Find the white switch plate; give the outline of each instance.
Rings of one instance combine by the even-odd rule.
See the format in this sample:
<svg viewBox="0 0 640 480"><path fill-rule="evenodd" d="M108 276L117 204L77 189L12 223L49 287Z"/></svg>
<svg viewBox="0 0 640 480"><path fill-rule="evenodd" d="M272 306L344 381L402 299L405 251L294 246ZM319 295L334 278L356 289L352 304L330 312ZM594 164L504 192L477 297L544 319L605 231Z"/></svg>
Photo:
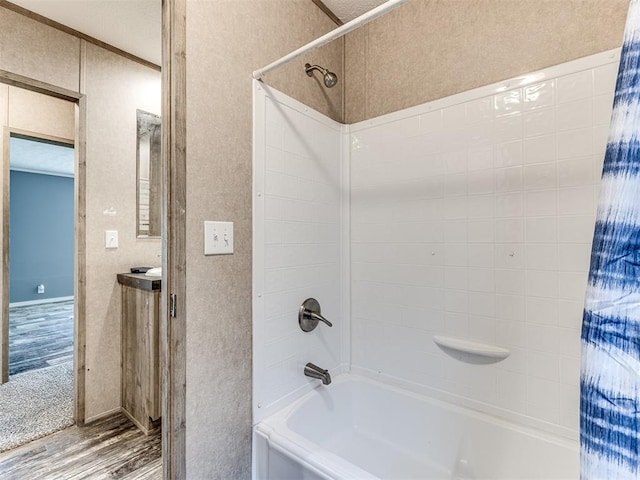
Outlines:
<svg viewBox="0 0 640 480"><path fill-rule="evenodd" d="M233 222L204 221L204 255L218 255L233 254L234 248Z"/></svg>
<svg viewBox="0 0 640 480"><path fill-rule="evenodd" d="M116 230L109 230L105 231L105 248L109 249L112 248L118 248L118 231Z"/></svg>

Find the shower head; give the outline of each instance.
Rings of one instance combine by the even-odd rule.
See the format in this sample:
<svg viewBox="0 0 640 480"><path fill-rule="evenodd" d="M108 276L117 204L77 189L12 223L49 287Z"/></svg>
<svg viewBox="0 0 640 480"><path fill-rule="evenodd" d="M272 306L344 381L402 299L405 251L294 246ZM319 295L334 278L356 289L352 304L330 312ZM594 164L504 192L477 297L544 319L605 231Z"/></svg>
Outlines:
<svg viewBox="0 0 640 480"><path fill-rule="evenodd" d="M305 65L305 72L310 78L313 74L313 70L319 70L323 75L324 79L324 83L327 88L330 88L336 85L338 81L337 75L334 73L317 65L311 65L307 62Z"/></svg>

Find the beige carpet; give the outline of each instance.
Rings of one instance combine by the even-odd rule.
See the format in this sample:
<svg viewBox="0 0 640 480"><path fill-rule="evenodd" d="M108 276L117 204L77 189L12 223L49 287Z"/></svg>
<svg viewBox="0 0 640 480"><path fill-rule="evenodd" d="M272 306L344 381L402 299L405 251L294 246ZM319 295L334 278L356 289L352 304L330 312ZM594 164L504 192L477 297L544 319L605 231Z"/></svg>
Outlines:
<svg viewBox="0 0 640 480"><path fill-rule="evenodd" d="M70 361L63 364L18 374L10 376L10 381L0 386L0 453L65 428L73 424L73 365Z"/></svg>

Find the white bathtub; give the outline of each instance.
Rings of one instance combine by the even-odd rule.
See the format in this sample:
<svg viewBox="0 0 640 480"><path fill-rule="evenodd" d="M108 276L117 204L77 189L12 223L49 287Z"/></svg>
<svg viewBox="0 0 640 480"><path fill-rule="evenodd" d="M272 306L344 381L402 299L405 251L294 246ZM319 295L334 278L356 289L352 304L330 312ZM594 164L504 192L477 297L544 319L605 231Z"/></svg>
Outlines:
<svg viewBox="0 0 640 480"><path fill-rule="evenodd" d="M319 387L290 406L254 426L254 478L258 480L377 479L479 479L504 480L527 479L579 479L579 451L577 443L392 387L356 375L341 375L326 387Z"/></svg>

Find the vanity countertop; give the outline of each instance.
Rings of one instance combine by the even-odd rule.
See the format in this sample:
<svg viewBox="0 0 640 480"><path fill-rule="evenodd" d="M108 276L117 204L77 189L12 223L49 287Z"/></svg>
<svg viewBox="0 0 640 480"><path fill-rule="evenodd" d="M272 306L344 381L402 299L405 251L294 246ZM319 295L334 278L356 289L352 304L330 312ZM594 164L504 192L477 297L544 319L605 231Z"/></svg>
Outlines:
<svg viewBox="0 0 640 480"><path fill-rule="evenodd" d="M118 283L131 287L149 291L161 290L161 277L151 277L144 274L122 273L117 274Z"/></svg>

